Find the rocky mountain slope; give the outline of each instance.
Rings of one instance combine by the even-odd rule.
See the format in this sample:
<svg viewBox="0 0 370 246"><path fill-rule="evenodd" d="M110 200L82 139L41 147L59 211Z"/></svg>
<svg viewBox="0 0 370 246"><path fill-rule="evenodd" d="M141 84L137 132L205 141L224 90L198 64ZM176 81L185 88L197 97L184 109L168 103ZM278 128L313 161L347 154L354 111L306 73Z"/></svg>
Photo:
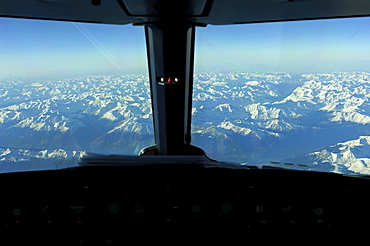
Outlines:
<svg viewBox="0 0 370 246"><path fill-rule="evenodd" d="M259 73L204 73L196 74L194 79L192 143L202 147L210 157L222 160L236 161L240 163L258 164L282 160L294 160L306 165L319 166L329 171L367 173L367 155L350 157L345 164L344 158L330 161L323 154L321 162L318 155L313 159L306 156L325 150L331 153L330 146L338 146L342 143L364 139L369 135L370 113L370 73L363 72L318 74ZM137 154L141 148L154 144L149 85L147 76L140 75L100 76L69 78L57 80L34 80L15 78L1 79L0 84L0 163L16 163L27 160L31 162L54 159L58 161L78 158L84 151L119 154ZM45 153L67 153L60 155L38 154ZM358 161L364 164L362 168L354 168L359 166Z"/></svg>
<svg viewBox="0 0 370 246"><path fill-rule="evenodd" d="M209 151L210 156L214 153L218 158L229 156L237 161L243 160L249 163L258 163L284 159L313 151L318 148L328 145L356 138L361 135L368 135L370 108L369 102L370 92L369 73L344 73L292 75L285 73L255 74L240 73L227 75L213 74L214 82L210 79L198 84L194 97L194 142L199 145L210 146ZM207 145L208 138L212 138L211 133L218 138L217 145Z"/></svg>
<svg viewBox="0 0 370 246"><path fill-rule="evenodd" d="M370 174L370 136L360 136L359 138L341 143L339 143L330 146L326 146L311 153L306 154L284 160L284 162L300 163L304 163L309 164L309 170L326 171L330 171L339 173Z"/></svg>

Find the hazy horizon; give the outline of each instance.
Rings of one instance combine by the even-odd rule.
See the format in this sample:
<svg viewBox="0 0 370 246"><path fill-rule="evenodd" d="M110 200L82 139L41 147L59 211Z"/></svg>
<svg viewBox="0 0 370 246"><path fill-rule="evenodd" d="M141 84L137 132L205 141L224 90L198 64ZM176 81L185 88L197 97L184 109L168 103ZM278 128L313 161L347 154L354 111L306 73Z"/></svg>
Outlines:
<svg viewBox="0 0 370 246"><path fill-rule="evenodd" d="M273 71L282 71L292 73L350 71L369 71L370 57L370 17L352 18L251 24L245 25L210 26L196 29L196 43L195 72L219 71L223 72L232 71L260 72ZM132 73L148 73L146 54L144 28L130 25L110 25L4 18L0 18L0 51L2 55L0 59L0 76L45 77L81 76L107 74L112 75L120 75Z"/></svg>

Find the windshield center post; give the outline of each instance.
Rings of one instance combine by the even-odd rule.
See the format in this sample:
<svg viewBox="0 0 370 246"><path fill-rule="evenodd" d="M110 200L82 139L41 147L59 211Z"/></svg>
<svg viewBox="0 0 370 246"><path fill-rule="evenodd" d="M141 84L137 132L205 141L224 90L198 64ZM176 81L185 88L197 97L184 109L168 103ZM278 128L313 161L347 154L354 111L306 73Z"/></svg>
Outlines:
<svg viewBox="0 0 370 246"><path fill-rule="evenodd" d="M192 94L193 84L194 48L195 26L185 21L168 20L152 24L147 24L145 28L150 78L151 94L153 113L154 129L157 154L164 155L202 155L205 153L200 149L190 145L191 139L190 135L191 125Z"/></svg>

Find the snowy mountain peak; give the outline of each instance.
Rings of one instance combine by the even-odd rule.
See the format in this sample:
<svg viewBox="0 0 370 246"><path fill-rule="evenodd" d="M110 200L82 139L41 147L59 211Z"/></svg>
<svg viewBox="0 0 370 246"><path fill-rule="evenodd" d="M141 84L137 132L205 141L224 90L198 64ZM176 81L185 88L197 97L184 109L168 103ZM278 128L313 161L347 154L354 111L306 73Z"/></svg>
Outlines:
<svg viewBox="0 0 370 246"><path fill-rule="evenodd" d="M223 122L216 127L218 127L223 129L230 130L235 133L240 134L244 136L245 136L251 133L252 131L250 129L237 126L232 123L228 121L225 121Z"/></svg>
<svg viewBox="0 0 370 246"><path fill-rule="evenodd" d="M369 154L368 124L370 124L370 73L342 73L308 74L232 72L234 73L203 73L194 75L194 84L192 114L192 144L203 148L212 159L228 159L242 163L263 163L290 158L294 159L290 163L306 164L316 170L358 173L367 173ZM11 163L39 160L57 159L60 161L71 156L78 156L79 151L121 154L136 154L144 147L154 144L152 116L148 76L138 75L127 75L123 76L92 76L39 81L23 79L11 79L0 81L0 153L0 160Z"/></svg>
<svg viewBox="0 0 370 246"><path fill-rule="evenodd" d="M288 162L299 163L310 165L313 170L319 170L325 167L331 166L334 172L342 173L350 171L357 174L370 174L370 136L360 136L359 138L347 141L324 147L317 151L308 154L295 157L284 160Z"/></svg>

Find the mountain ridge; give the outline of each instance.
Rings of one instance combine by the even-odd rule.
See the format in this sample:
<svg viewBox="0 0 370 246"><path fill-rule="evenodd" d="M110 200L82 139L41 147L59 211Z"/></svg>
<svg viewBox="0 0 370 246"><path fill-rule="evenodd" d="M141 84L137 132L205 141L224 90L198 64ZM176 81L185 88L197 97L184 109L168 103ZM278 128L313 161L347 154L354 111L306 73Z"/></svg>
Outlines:
<svg viewBox="0 0 370 246"><path fill-rule="evenodd" d="M194 76L194 86L192 116L192 143L204 149L211 158L246 163L267 163L271 161L286 160L311 153L315 150L367 135L370 122L370 73L362 72L346 72L314 74L291 74L283 72L257 73L236 72L234 73L199 73ZM68 78L52 81L43 81L12 79L0 81L0 145L15 151L20 148L29 149L34 148L47 150L60 149L67 151L91 151L100 153L123 154L136 154L143 148L154 144L152 117L148 77L143 75L128 75L124 76L95 76ZM338 170L352 172L360 170L350 166L326 164L327 170ZM363 159L364 169L360 172L367 173L367 160ZM322 159L326 156L323 151Z"/></svg>

